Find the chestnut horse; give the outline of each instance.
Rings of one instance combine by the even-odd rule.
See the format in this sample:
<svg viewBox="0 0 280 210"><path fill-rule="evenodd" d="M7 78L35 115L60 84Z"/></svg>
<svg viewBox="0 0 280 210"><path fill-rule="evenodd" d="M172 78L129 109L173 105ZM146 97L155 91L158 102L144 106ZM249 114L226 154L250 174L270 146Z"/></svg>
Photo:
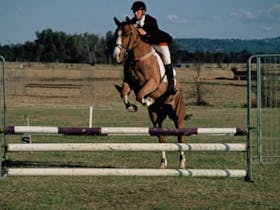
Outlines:
<svg viewBox="0 0 280 210"><path fill-rule="evenodd" d="M128 96L132 89L136 96L136 100L142 104L148 107L148 112L151 120L155 128L161 128L164 120L167 116L174 122L176 128L184 128L185 108L185 104L181 86L177 80L176 84L177 92L175 95L170 95L167 90L168 85L166 79L164 80L160 73L160 66L158 62L157 56L151 45L143 41L139 35L135 25L129 24L129 20L128 18L123 23L114 18L117 28L115 33L116 39L116 45L113 56L117 63L122 62L124 55L128 52L133 60L129 64L124 66L124 78L122 87L116 86L124 102L127 109L131 111L136 111L137 109L136 105L129 104ZM185 168L185 156L183 151L181 151L180 158L180 168ZM162 152L161 163L161 168L165 168L167 165L167 160L164 152ZM178 143L184 143L184 136L178 136ZM164 143L164 136L158 136L160 143Z"/></svg>

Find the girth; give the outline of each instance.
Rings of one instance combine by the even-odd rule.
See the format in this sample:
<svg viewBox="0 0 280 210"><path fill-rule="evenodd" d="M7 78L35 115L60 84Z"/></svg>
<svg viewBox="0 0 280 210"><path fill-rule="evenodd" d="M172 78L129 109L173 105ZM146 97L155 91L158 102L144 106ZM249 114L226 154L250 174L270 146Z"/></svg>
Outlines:
<svg viewBox="0 0 280 210"><path fill-rule="evenodd" d="M151 51L143 56L135 58L134 57L134 62L137 62L142 61L148 58L153 55L153 51L151 49Z"/></svg>

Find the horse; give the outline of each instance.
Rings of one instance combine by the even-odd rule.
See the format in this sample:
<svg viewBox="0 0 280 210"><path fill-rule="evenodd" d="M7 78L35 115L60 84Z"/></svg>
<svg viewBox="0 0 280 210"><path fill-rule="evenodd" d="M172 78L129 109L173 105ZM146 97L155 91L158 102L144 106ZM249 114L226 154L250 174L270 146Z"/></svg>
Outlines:
<svg viewBox="0 0 280 210"><path fill-rule="evenodd" d="M151 45L143 41L139 34L135 25L129 23L129 19L127 16L126 21L120 22L115 16L114 20L117 26L115 33L115 39L116 39L113 57L117 63L121 63L128 52L131 60L128 65L124 65L124 78L121 86L115 85L126 107L129 111L136 112L137 110L137 106L130 103L128 97L132 90L136 96L136 100L147 107L150 119L154 128L162 128L162 124L167 116L173 121L176 128L184 128L185 110L185 103L180 82L176 81L177 94L172 95L167 92L168 87L167 80L162 77L160 73L160 66L158 57ZM164 151L162 151L161 158L160 167L163 168L167 167L167 159ZM180 159L179 168L185 168L185 156L183 151L181 151L179 161ZM178 143L184 143L184 136L177 136ZM164 136L158 136L159 143L164 143Z"/></svg>

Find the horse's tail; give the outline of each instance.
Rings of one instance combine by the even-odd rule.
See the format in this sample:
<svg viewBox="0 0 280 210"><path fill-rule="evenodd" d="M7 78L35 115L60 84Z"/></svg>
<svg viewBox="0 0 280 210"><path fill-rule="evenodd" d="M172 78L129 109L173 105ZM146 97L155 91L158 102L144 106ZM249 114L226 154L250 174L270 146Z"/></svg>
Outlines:
<svg viewBox="0 0 280 210"><path fill-rule="evenodd" d="M183 118L180 118L186 121L191 119L192 115L193 114L186 114L185 102L184 97L182 93L182 89L178 90L180 91L177 97L177 108L176 113L177 111L177 116L181 116Z"/></svg>

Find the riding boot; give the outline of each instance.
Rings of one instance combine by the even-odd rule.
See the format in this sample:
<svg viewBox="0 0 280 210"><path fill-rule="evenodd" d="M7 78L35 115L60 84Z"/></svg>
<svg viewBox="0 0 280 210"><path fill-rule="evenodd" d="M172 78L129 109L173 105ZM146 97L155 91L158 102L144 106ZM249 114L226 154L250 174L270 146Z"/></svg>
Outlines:
<svg viewBox="0 0 280 210"><path fill-rule="evenodd" d="M173 68L172 64L167 64L169 65L165 65L164 64L166 73L168 84L168 92L173 95L176 94L177 90L175 86L175 81L173 72Z"/></svg>

